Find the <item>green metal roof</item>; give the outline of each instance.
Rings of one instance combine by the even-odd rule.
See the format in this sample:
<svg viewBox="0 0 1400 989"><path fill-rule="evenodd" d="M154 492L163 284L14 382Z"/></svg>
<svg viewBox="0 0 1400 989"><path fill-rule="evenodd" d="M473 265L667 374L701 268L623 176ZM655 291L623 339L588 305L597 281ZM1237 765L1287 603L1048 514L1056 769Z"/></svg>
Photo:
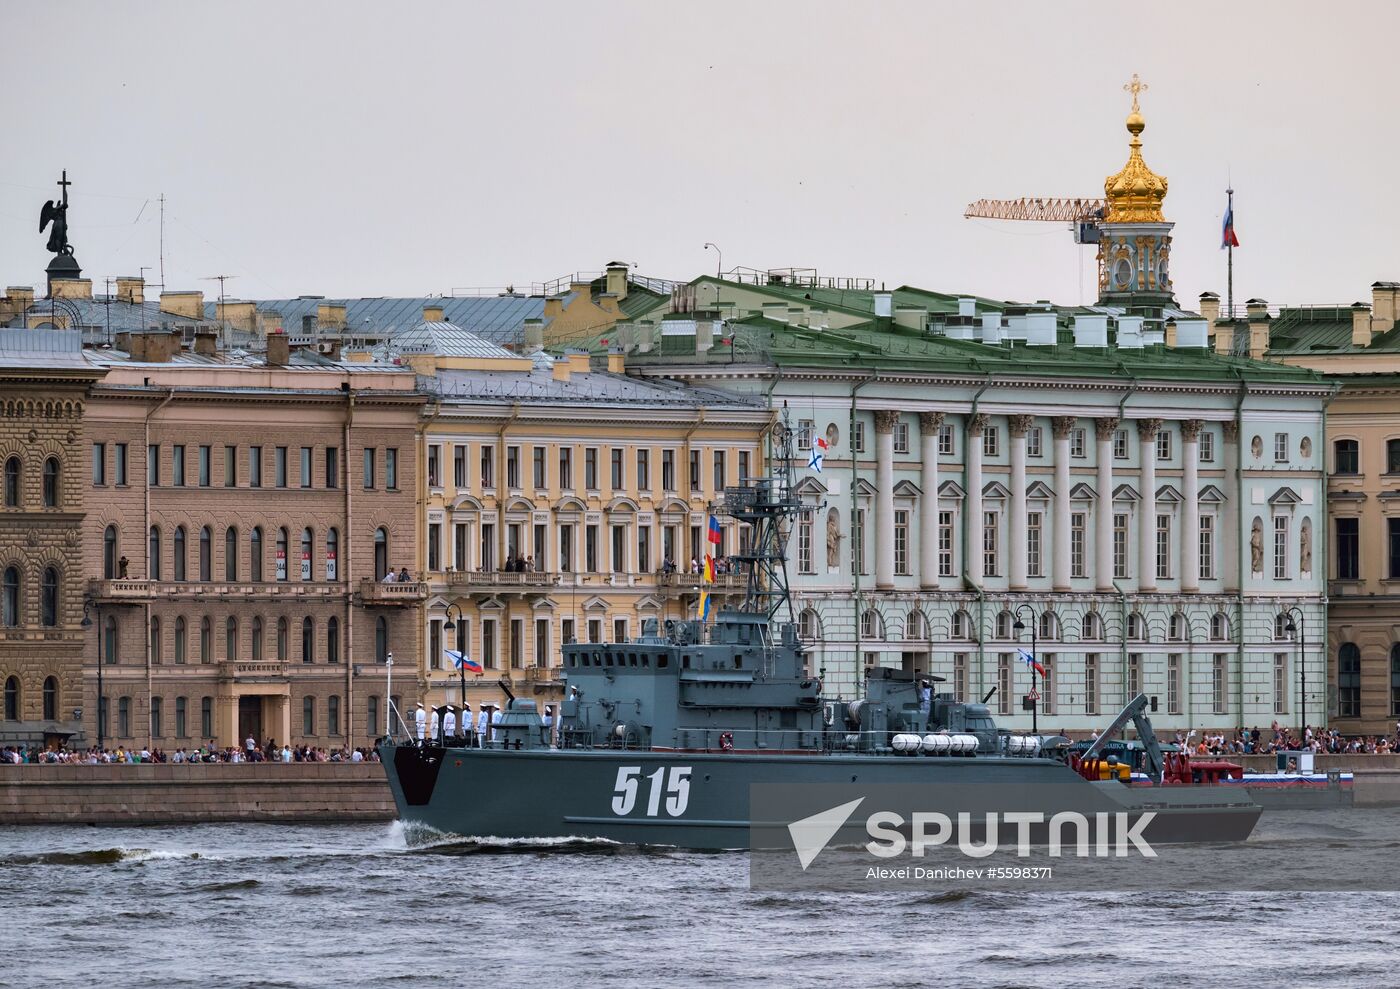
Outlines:
<svg viewBox="0 0 1400 989"><path fill-rule="evenodd" d="M1387 353L1400 352L1400 325L1374 337L1368 347L1357 347L1352 342L1352 308L1348 306L1308 306L1282 309L1278 317L1271 322L1268 356L1273 357L1367 353Z"/></svg>

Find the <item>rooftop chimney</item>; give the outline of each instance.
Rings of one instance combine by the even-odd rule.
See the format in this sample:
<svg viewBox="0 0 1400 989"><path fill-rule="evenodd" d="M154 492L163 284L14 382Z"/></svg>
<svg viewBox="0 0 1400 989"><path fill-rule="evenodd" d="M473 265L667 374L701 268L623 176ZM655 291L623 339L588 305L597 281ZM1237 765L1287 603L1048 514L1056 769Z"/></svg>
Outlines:
<svg viewBox="0 0 1400 989"><path fill-rule="evenodd" d="M1393 328L1400 315L1400 283L1392 282L1377 282L1372 285L1373 294L1372 311L1372 329L1375 334L1383 333Z"/></svg>
<svg viewBox="0 0 1400 989"><path fill-rule="evenodd" d="M1212 325L1220 316L1220 297L1215 293L1207 291L1202 293L1199 297L1199 310L1201 314Z"/></svg>
<svg viewBox="0 0 1400 989"><path fill-rule="evenodd" d="M590 372L591 368L589 354L583 351L568 351L565 356L569 364L571 374L585 374Z"/></svg>
<svg viewBox="0 0 1400 989"><path fill-rule="evenodd" d="M290 354L288 336L283 333L274 333L267 336L267 348L266 365L271 366L284 366L288 364Z"/></svg>
<svg viewBox="0 0 1400 989"><path fill-rule="evenodd" d="M619 302L626 299L628 292L628 277L629 265L619 262L611 262L606 267L606 293L616 297Z"/></svg>
<svg viewBox="0 0 1400 989"><path fill-rule="evenodd" d="M204 319L204 303L202 291L161 291L159 306L161 312L185 317L189 319L198 320Z"/></svg>
<svg viewBox="0 0 1400 989"><path fill-rule="evenodd" d="M1361 302L1356 302L1351 306L1352 324L1352 345L1358 347L1368 347L1372 340L1372 330L1371 307Z"/></svg>
<svg viewBox="0 0 1400 989"><path fill-rule="evenodd" d="M708 317L700 316L695 320L695 351L697 356L704 356L713 348L713 335L714 321Z"/></svg>
<svg viewBox="0 0 1400 989"><path fill-rule="evenodd" d="M217 352L217 334L211 330L201 330L196 332L194 342L194 352L199 355L210 356L215 356Z"/></svg>
<svg viewBox="0 0 1400 989"><path fill-rule="evenodd" d="M980 317L980 338L983 343L993 345L999 345L1003 339L1002 316L999 312L991 311L982 313ZM947 331L948 336L960 339L971 339L970 329L962 326L954 327L950 321Z"/></svg>
<svg viewBox="0 0 1400 989"><path fill-rule="evenodd" d="M538 318L529 318L524 321L524 342L526 354L533 354L543 349L543 320Z"/></svg>
<svg viewBox="0 0 1400 989"><path fill-rule="evenodd" d="M960 297L958 300L958 315L963 316L972 316L976 315L976 300L972 297Z"/></svg>
<svg viewBox="0 0 1400 989"><path fill-rule="evenodd" d="M1074 346L1078 348L1102 348L1107 347L1107 332L1108 316L1099 314L1090 315L1083 314L1074 316L1073 328Z"/></svg>
<svg viewBox="0 0 1400 989"><path fill-rule="evenodd" d="M343 303L320 302L317 307L317 325L322 328L341 330L345 328L347 319L347 306Z"/></svg>
<svg viewBox="0 0 1400 989"><path fill-rule="evenodd" d="M445 321L444 307L440 304L428 304L423 307L422 314L424 322L441 322Z"/></svg>
<svg viewBox="0 0 1400 989"><path fill-rule="evenodd" d="M894 308L894 321L895 325L912 329L922 332L926 326L927 311L921 307L901 305Z"/></svg>
<svg viewBox="0 0 1400 989"><path fill-rule="evenodd" d="M637 327L637 351L642 354L650 353L654 346L654 320L641 320Z"/></svg>
<svg viewBox="0 0 1400 989"><path fill-rule="evenodd" d="M892 316L892 305L893 293L881 291L873 294L874 315L878 318L888 318Z"/></svg>
<svg viewBox="0 0 1400 989"><path fill-rule="evenodd" d="M1216 320L1214 327L1214 351L1218 354L1231 354L1233 350L1233 342L1236 329L1234 320Z"/></svg>
<svg viewBox="0 0 1400 989"><path fill-rule="evenodd" d="M119 276L116 280L116 301L138 305L144 304L144 281L143 277Z"/></svg>
<svg viewBox="0 0 1400 989"><path fill-rule="evenodd" d="M1174 346L1179 349L1206 349L1209 345L1208 335L1210 323L1204 319L1180 319L1175 322L1175 342L1168 340L1168 346Z"/></svg>
<svg viewBox="0 0 1400 989"><path fill-rule="evenodd" d="M1055 312L1035 311L1026 315L1026 342L1028 346L1054 346L1057 341L1057 321Z"/></svg>
<svg viewBox="0 0 1400 989"><path fill-rule="evenodd" d="M608 351L607 358L607 369L609 373L618 374L625 374L625 355L621 349L617 347L613 347Z"/></svg>
<svg viewBox="0 0 1400 989"><path fill-rule="evenodd" d="M55 278L50 281L50 296L54 298L79 299L92 299L92 283L90 279L74 278Z"/></svg>
<svg viewBox="0 0 1400 989"><path fill-rule="evenodd" d="M569 360L565 355L554 359L552 366L552 377L554 381L567 382L570 380L571 365Z"/></svg>
<svg viewBox="0 0 1400 989"><path fill-rule="evenodd" d="M1142 332L1144 319L1140 316L1125 316L1118 316L1116 344L1119 349L1141 349L1143 345L1143 337Z"/></svg>

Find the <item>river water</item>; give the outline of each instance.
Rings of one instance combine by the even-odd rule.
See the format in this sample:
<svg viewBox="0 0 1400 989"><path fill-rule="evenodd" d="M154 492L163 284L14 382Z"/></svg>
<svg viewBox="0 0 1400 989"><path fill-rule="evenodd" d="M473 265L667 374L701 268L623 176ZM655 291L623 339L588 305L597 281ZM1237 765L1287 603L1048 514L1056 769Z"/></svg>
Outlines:
<svg viewBox="0 0 1400 989"><path fill-rule="evenodd" d="M472 986L728 987L977 986L1385 986L1398 984L1400 894L1386 892L1274 893L1066 893L1011 890L776 894L750 891L747 856L567 844L537 847L444 843L409 846L401 825L219 825L143 828L12 828L0 831L0 987L271 987ZM1285 841L1300 833L1303 846L1372 842L1400 831L1400 811L1331 810L1264 819L1254 840Z"/></svg>

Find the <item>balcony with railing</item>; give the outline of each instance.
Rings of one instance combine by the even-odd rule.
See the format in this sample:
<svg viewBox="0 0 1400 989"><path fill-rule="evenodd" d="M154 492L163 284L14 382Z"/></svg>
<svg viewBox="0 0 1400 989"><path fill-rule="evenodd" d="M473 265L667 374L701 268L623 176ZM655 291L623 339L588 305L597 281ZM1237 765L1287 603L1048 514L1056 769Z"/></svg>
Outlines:
<svg viewBox="0 0 1400 989"><path fill-rule="evenodd" d="M405 606L418 604L426 600L429 592L428 583L420 581L378 581L368 578L360 580L359 595L362 603L366 605L385 606Z"/></svg>
<svg viewBox="0 0 1400 989"><path fill-rule="evenodd" d="M453 591L466 594L476 593L491 594L544 594L559 583L559 574L537 571L452 571L445 574L447 584Z"/></svg>
<svg viewBox="0 0 1400 989"><path fill-rule="evenodd" d="M703 574L693 573L672 572L655 574L658 591L671 594L697 594L706 584ZM746 588L747 577L743 574L717 574L714 580L709 586L712 592L730 593L742 591Z"/></svg>
<svg viewBox="0 0 1400 989"><path fill-rule="evenodd" d="M121 578L117 579L91 579L88 583L88 595L98 604L131 604L153 600L182 600L187 601L241 599L245 600L287 597L318 600L340 598L348 593L347 584L339 582L281 581L270 582L242 581L167 581Z"/></svg>

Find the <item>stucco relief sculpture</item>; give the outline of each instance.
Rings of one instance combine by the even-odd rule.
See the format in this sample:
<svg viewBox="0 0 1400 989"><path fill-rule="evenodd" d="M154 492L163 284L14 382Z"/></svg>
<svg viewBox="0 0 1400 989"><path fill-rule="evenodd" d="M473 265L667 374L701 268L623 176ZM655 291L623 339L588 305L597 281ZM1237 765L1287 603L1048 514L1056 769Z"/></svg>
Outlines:
<svg viewBox="0 0 1400 989"><path fill-rule="evenodd" d="M1251 570L1255 573L1263 573L1263 527L1261 519L1256 517L1253 522L1250 540L1251 560Z"/></svg>
<svg viewBox="0 0 1400 989"><path fill-rule="evenodd" d="M840 544L841 538L839 510L832 508L827 512L826 528L827 564L828 568L840 568Z"/></svg>

